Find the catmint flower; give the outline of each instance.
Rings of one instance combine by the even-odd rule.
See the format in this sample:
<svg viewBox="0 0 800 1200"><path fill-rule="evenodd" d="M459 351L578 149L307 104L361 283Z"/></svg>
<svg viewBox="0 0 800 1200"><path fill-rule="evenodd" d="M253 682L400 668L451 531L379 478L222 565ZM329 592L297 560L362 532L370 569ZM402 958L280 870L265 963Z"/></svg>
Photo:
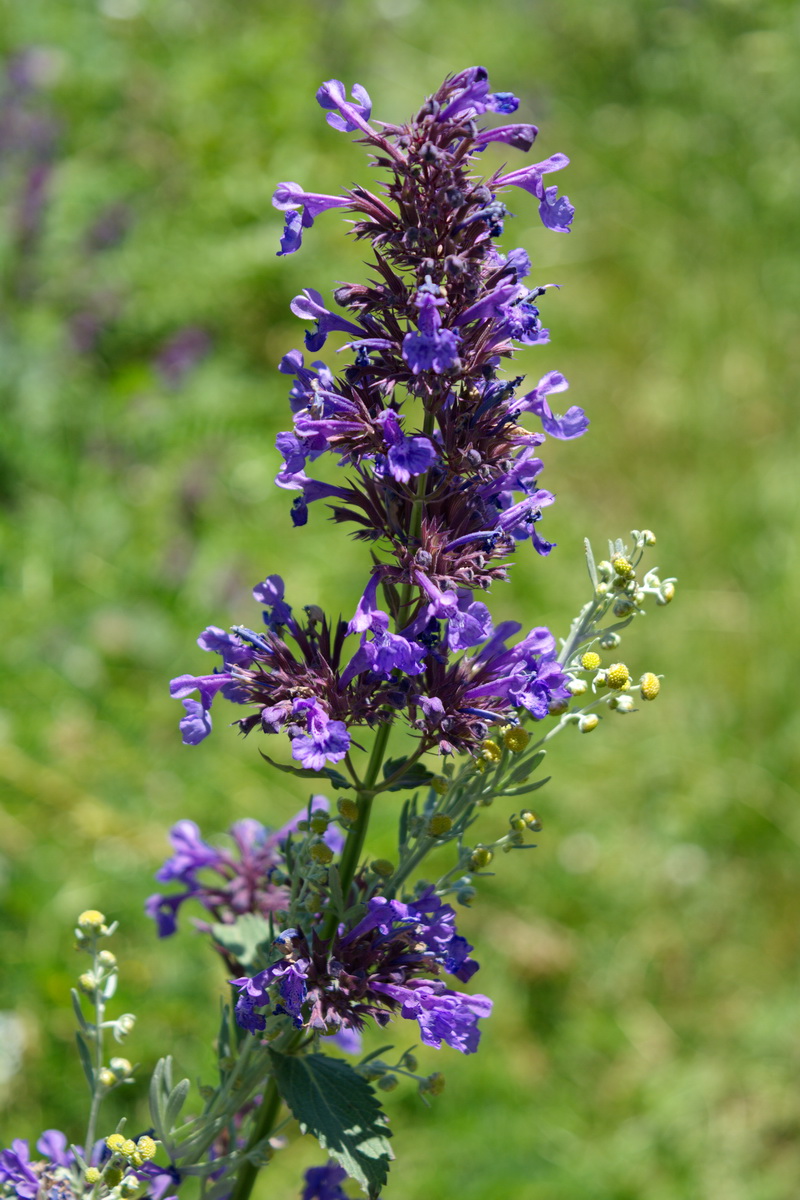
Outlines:
<svg viewBox="0 0 800 1200"><path fill-rule="evenodd" d="M287 929L275 940L276 961L262 972L231 981L241 992L235 1009L238 1022L253 1033L266 1027L266 1017L259 1009L289 1016L297 1028L306 1027L328 1033L341 1029L361 1029L370 1017L383 1027L398 1008L401 1016L418 1022L423 1043L439 1047L443 1041L466 1054L477 1049L480 1033L477 1020L490 1014L492 1005L488 997L454 991L432 976L442 969L464 982L470 979L479 966L469 955L472 948L455 930L455 912L429 889L418 900L406 903L373 896L367 903L367 913L349 932L338 931L329 944L295 929Z"/></svg>
<svg viewBox="0 0 800 1200"><path fill-rule="evenodd" d="M231 924L244 913L255 913L266 916L287 910L289 894L283 883L276 882L275 877L285 866L283 849L288 838L297 831L299 822L308 819L309 809L305 807L281 829L271 832L256 820L246 819L236 822L229 831L234 850L210 845L201 838L198 826L190 820L179 821L171 830L170 837L175 852L155 874L160 883L177 883L183 885L184 891L172 894L153 894L146 902L146 912L156 921L159 937L171 936L177 929L177 912L187 900L196 900L210 913L214 923ZM329 825L323 836L323 842L337 854L343 846L343 836L337 825ZM316 795L310 801L310 812L329 812L327 797ZM210 929L209 923L195 920L195 924L204 929Z"/></svg>

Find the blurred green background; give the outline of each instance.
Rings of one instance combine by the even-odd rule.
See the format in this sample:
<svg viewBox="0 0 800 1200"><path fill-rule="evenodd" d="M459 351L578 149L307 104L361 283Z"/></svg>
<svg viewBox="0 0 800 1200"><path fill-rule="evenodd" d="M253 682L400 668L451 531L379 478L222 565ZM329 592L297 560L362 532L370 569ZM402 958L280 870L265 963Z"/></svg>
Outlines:
<svg viewBox="0 0 800 1200"><path fill-rule="evenodd" d="M364 581L366 556L314 508L306 530L291 530L287 495L273 488L275 432L287 426L286 383L275 364L303 335L287 304L300 288L362 278L361 254L334 213L319 219L297 257L275 258L280 221L269 200L279 179L330 192L367 178L361 150L327 126L312 97L323 78L365 84L379 119L404 120L448 72L482 61L495 87L521 96L520 119L539 122L538 158L564 150L574 161L558 182L578 208L572 235L548 234L527 197L515 193L504 245L529 248L536 280L563 284L544 304L553 342L521 356L531 380L558 367L593 421L586 439L547 446L545 483L559 495L543 532L560 546L547 562L523 553L492 608L563 632L587 590L580 543L650 526L660 538L652 562L680 579L677 601L638 624L622 646L632 670L665 672L663 697L638 714L556 742L548 764L554 780L537 798L545 827L535 853L506 857L460 924L479 950L480 984L497 1002L478 1055L466 1060L448 1049L423 1055L423 1069L445 1071L448 1087L428 1113L409 1085L387 1097L398 1161L385 1196L534 1200L673 1200L674 1196L781 1200L796 1193L800 1156L797 930L798 720L790 686L798 586L796 388L798 383L800 11L789 1L499 0L478 7L447 0L296 0L290 5L212 0L5 1L0 25L4 70L0 139L2 605L0 1143L59 1125L80 1141L85 1114L66 991L82 964L70 947L75 914L91 905L122 921L120 1005L140 1018L126 1053L142 1064L134 1121L143 1127L146 1073L166 1048L192 1078L209 1071L221 975L186 921L182 937L159 945L141 911L173 821L189 815L209 834L248 814L277 826L305 800L304 790L263 766L255 740L242 744L219 713L213 738L194 750L180 745L167 678L207 667L193 640L204 625L256 620L249 588L269 572L285 575L289 601L351 612ZM305 1138L263 1174L259 1196L295 1197L302 1167L322 1160ZM385 800L373 847L390 854L396 800ZM504 827L506 812L484 814L485 837ZM402 1025L395 1042L408 1047L415 1029ZM109 1104L108 1129L124 1109Z"/></svg>

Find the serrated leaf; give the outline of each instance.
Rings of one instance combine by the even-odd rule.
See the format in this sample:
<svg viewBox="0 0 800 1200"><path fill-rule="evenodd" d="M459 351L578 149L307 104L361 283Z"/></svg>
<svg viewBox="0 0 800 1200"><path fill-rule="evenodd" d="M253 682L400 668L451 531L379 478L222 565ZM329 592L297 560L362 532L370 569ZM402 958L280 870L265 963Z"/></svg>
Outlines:
<svg viewBox="0 0 800 1200"><path fill-rule="evenodd" d="M89 1051L85 1040L80 1032L76 1032L76 1042L80 1061L90 1089L94 1094L94 1072Z"/></svg>
<svg viewBox="0 0 800 1200"><path fill-rule="evenodd" d="M253 913L244 913L232 924L214 923L211 927L212 937L248 971L256 967L260 969L266 964L268 949L272 941L272 931L269 923L263 916Z"/></svg>
<svg viewBox="0 0 800 1200"><path fill-rule="evenodd" d="M321 1054L298 1056L283 1055L271 1049L269 1053L279 1091L303 1130L315 1136L322 1146L372 1198L378 1196L388 1176L388 1164L393 1156L389 1145L385 1119L373 1088L344 1061Z"/></svg>

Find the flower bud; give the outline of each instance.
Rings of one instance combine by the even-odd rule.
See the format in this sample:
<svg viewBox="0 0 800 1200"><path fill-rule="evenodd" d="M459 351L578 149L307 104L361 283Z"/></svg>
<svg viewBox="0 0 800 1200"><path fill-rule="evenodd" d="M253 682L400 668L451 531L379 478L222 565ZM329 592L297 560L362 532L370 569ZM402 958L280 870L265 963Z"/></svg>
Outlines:
<svg viewBox="0 0 800 1200"><path fill-rule="evenodd" d="M435 776L430 782L431 789L437 794L441 796L445 795L449 788L449 782L444 776Z"/></svg>
<svg viewBox="0 0 800 1200"><path fill-rule="evenodd" d="M91 1166L85 1170L84 1177L86 1183L92 1186L98 1182L101 1176L100 1170L97 1167Z"/></svg>
<svg viewBox="0 0 800 1200"><path fill-rule="evenodd" d="M386 1074L378 1081L377 1086L379 1090L386 1092L393 1091L398 1085L399 1081L396 1075Z"/></svg>
<svg viewBox="0 0 800 1200"><path fill-rule="evenodd" d="M607 650L613 649L620 645L621 639L620 635L615 632L608 632L603 634L599 640L599 644L602 649Z"/></svg>
<svg viewBox="0 0 800 1200"><path fill-rule="evenodd" d="M646 672L641 676L640 683L640 691L642 699L650 701L655 699L659 694L661 685L658 676L650 672Z"/></svg>
<svg viewBox="0 0 800 1200"><path fill-rule="evenodd" d="M513 753L520 753L525 750L530 740L530 736L529 732L520 726L507 727L503 734L503 740L507 749Z"/></svg>
<svg viewBox="0 0 800 1200"><path fill-rule="evenodd" d="M599 718L596 714L592 713L590 714L586 714L580 717L578 724L579 732L588 733L595 729L599 723Z"/></svg>
<svg viewBox="0 0 800 1200"><path fill-rule="evenodd" d="M373 872L383 878L388 878L394 873L395 867L389 860L383 859L376 859L371 864L371 868Z"/></svg>
<svg viewBox="0 0 800 1200"><path fill-rule="evenodd" d="M520 816L528 828L536 832L541 831L542 825L540 818L535 814L528 810L521 812Z"/></svg>
<svg viewBox="0 0 800 1200"><path fill-rule="evenodd" d="M349 822L355 821L358 816L358 805L354 800L346 798L342 798L338 800L337 806L341 817L345 820Z"/></svg>
<svg viewBox="0 0 800 1200"><path fill-rule="evenodd" d="M613 607L613 613L620 618L630 614L636 608L634 603L628 596L619 596L615 601Z"/></svg>
<svg viewBox="0 0 800 1200"><path fill-rule="evenodd" d="M327 865L333 860L334 854L333 850L322 841L312 846L309 852L311 859L315 862L321 865Z"/></svg>
<svg viewBox="0 0 800 1200"><path fill-rule="evenodd" d="M155 1157L157 1146L155 1140L148 1135L142 1135L138 1140L136 1146L138 1153L144 1161L148 1161Z"/></svg>
<svg viewBox="0 0 800 1200"><path fill-rule="evenodd" d="M97 962L103 969L110 970L117 966L117 960L115 955L109 951L103 949L97 956Z"/></svg>
<svg viewBox="0 0 800 1200"><path fill-rule="evenodd" d="M651 547L655 545L657 540L655 534L649 530L642 530L639 535L641 540L646 546Z"/></svg>
<svg viewBox="0 0 800 1200"><path fill-rule="evenodd" d="M125 1200L132 1200L132 1198L142 1194L146 1184L135 1175L129 1175L123 1179L119 1185L119 1195Z"/></svg>
<svg viewBox="0 0 800 1200"><path fill-rule="evenodd" d="M588 685L586 681L578 678L572 678L567 684L567 689L571 695L576 696L584 694L588 689Z"/></svg>
<svg viewBox="0 0 800 1200"><path fill-rule="evenodd" d="M120 1057L113 1057L110 1061L109 1065L111 1069L118 1078L124 1077L132 1073L132 1064L126 1058Z"/></svg>
<svg viewBox="0 0 800 1200"><path fill-rule="evenodd" d="M608 707L620 713L628 713L634 711L635 706L633 697L630 694L626 693L621 695L616 695L610 698Z"/></svg>
<svg viewBox="0 0 800 1200"><path fill-rule="evenodd" d="M611 579L614 573L613 568L610 562L606 560L602 560L596 564L596 568L597 574L600 580L607 582Z"/></svg>
<svg viewBox="0 0 800 1200"><path fill-rule="evenodd" d="M605 674L605 680L606 686L615 690L620 690L625 688L630 682L631 677L629 670L625 664L621 663L615 663L608 668Z"/></svg>
<svg viewBox="0 0 800 1200"><path fill-rule="evenodd" d="M101 1085L105 1088L112 1088L117 1081L117 1076L111 1069L104 1067L98 1071L97 1077Z"/></svg>
<svg viewBox="0 0 800 1200"><path fill-rule="evenodd" d="M323 812L315 812L310 821L310 829L316 834L320 835L326 832L330 822L329 816Z"/></svg>
<svg viewBox="0 0 800 1200"><path fill-rule="evenodd" d="M451 818L443 814L436 814L430 820L426 828L426 833L428 837L435 838L443 835L451 830L453 823Z"/></svg>
<svg viewBox="0 0 800 1200"><path fill-rule="evenodd" d="M487 847L480 846L475 848L470 858L469 863L470 869L475 870L482 870L492 862L494 856L492 851Z"/></svg>
<svg viewBox="0 0 800 1200"><path fill-rule="evenodd" d="M502 756L502 752L500 747L493 739L486 739L481 746L481 754L482 758L491 763L495 763L499 762Z"/></svg>
<svg viewBox="0 0 800 1200"><path fill-rule="evenodd" d="M104 1182L109 1188L113 1188L120 1184L123 1179L124 1173L124 1169L120 1166L106 1167L104 1174Z"/></svg>
<svg viewBox="0 0 800 1200"><path fill-rule="evenodd" d="M121 1042L131 1033L135 1025L136 1019L135 1015L130 1013L125 1013L118 1018L114 1024L113 1030L115 1039Z"/></svg>
<svg viewBox="0 0 800 1200"><path fill-rule="evenodd" d="M635 570L633 566L626 556L622 555L615 555L611 560L611 564L616 575L625 580L633 578L635 574Z"/></svg>
<svg viewBox="0 0 800 1200"><path fill-rule="evenodd" d="M112 1153L119 1153L126 1139L120 1133L114 1133L105 1138L105 1144Z"/></svg>
<svg viewBox="0 0 800 1200"><path fill-rule="evenodd" d="M418 1090L422 1093L428 1093L435 1096L440 1094L444 1090L445 1080L443 1073L435 1072L419 1083Z"/></svg>
<svg viewBox="0 0 800 1200"><path fill-rule="evenodd" d="M131 1138L127 1139L124 1139L122 1144L119 1148L119 1153L125 1157L129 1158L136 1154L137 1149L136 1144Z"/></svg>
<svg viewBox="0 0 800 1200"><path fill-rule="evenodd" d="M656 597L657 604L665 605L669 603L673 600L675 593L675 587L673 581L665 581L662 585L660 595Z"/></svg>
<svg viewBox="0 0 800 1200"><path fill-rule="evenodd" d="M415 1072L418 1065L418 1061L415 1055L410 1051L406 1051L402 1057L401 1064L404 1068L410 1072Z"/></svg>
<svg viewBox="0 0 800 1200"><path fill-rule="evenodd" d="M527 828L527 825L523 818L514 816L508 820L512 831L521 832Z"/></svg>
<svg viewBox="0 0 800 1200"><path fill-rule="evenodd" d="M106 926L106 919L104 915L97 910L86 910L79 915L77 922L77 928L82 934L101 933Z"/></svg>
<svg viewBox="0 0 800 1200"><path fill-rule="evenodd" d="M88 995L93 995L97 987L98 983L96 976L93 972L89 971L81 974L78 979L78 985L81 991Z"/></svg>
<svg viewBox="0 0 800 1200"><path fill-rule="evenodd" d="M585 670L595 670L599 668L601 664L601 658L599 654L594 651L587 651L580 657L580 665Z"/></svg>

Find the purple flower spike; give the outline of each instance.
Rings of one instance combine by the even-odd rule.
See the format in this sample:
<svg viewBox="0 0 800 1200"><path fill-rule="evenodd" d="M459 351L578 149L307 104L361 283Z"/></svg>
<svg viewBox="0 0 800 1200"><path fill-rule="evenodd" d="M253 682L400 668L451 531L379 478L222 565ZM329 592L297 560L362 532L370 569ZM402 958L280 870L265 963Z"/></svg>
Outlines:
<svg viewBox="0 0 800 1200"><path fill-rule="evenodd" d="M368 123L371 112L371 100L365 89L360 84L354 84L351 93L353 100L348 102L346 98L346 89L340 80L331 80L322 84L316 94L317 101L323 109L336 111L328 112L326 119L330 126L342 132L354 132L358 129L369 134L373 132Z"/></svg>

